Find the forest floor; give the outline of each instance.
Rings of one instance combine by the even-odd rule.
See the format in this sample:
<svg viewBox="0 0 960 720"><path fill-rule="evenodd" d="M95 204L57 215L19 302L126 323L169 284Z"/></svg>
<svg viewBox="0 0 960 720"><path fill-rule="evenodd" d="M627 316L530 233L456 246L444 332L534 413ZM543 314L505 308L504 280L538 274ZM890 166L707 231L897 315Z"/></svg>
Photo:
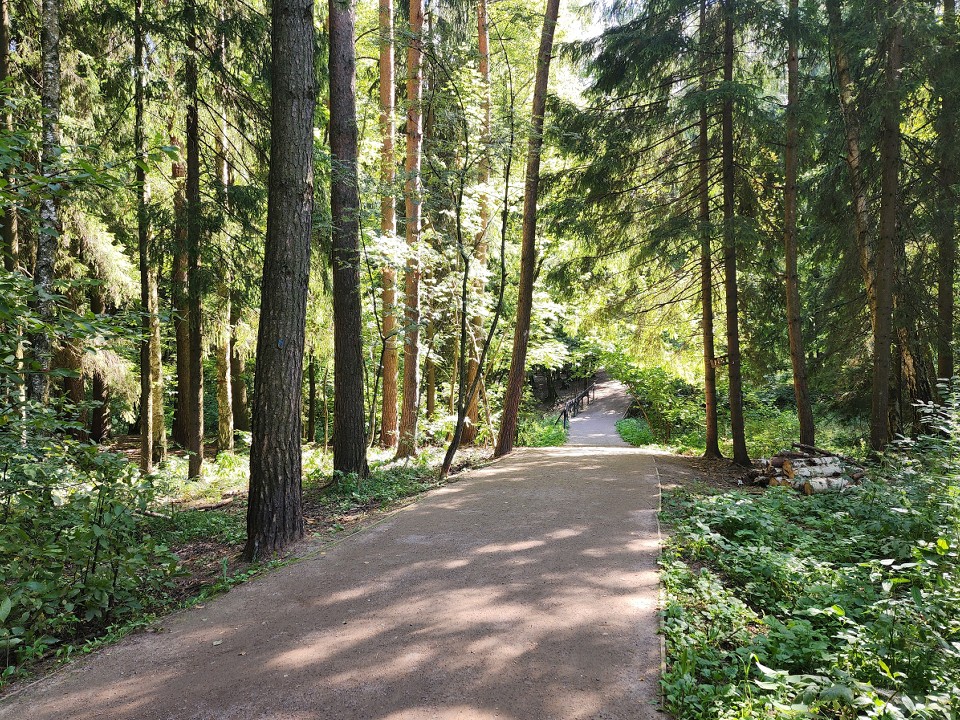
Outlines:
<svg viewBox="0 0 960 720"><path fill-rule="evenodd" d="M316 718L399 720L403 718L656 718L661 657L658 621L660 537L657 516L661 486L713 479L718 487L736 485L720 464L701 468L696 461L619 445L614 426L626 405L621 387L600 387L596 402L571 423L569 446L521 450L485 468L464 473L451 484L421 495L400 510L358 523L356 532L325 542L316 539L299 545L294 561L206 603L162 619L153 626L37 682L14 689L0 701L0 718L179 718Z"/></svg>

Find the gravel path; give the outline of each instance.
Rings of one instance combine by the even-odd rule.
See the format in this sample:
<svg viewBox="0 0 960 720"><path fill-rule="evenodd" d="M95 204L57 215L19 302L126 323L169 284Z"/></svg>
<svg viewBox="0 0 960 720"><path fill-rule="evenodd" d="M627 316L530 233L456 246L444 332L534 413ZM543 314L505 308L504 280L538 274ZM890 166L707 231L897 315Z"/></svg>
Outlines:
<svg viewBox="0 0 960 720"><path fill-rule="evenodd" d="M657 632L658 477L655 457L630 447L569 447L519 451L504 460L469 474L361 532L201 606L163 619L153 631L136 634L2 700L2 720L263 718L273 720L507 719L512 720L661 718L656 706L660 654Z"/></svg>
<svg viewBox="0 0 960 720"><path fill-rule="evenodd" d="M615 380L610 380L600 376L593 401L576 417L571 418L567 441L566 445L585 446L605 446L630 447L628 443L622 440L616 430L615 423L624 416L630 404L626 386Z"/></svg>

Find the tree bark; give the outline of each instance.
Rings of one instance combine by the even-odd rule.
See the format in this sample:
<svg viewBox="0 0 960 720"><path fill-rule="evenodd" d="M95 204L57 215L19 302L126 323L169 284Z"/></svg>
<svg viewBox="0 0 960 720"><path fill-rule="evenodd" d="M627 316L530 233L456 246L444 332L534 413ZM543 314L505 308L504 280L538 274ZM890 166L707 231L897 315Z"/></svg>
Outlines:
<svg viewBox="0 0 960 720"><path fill-rule="evenodd" d="M231 360L230 364L233 420L234 429L241 431L250 431L250 422L246 383L245 379L246 361L245 355L238 346L237 339L237 329L240 323L241 307L239 293L233 293L230 305L230 344Z"/></svg>
<svg viewBox="0 0 960 720"><path fill-rule="evenodd" d="M331 200L333 264L334 356L334 417L333 440L334 472L364 476L368 474L365 432L361 297L360 276L358 160L356 112L356 78L354 32L356 7L355 0L329 0L330 42L329 68L330 84L330 145L332 160Z"/></svg>
<svg viewBox="0 0 960 720"><path fill-rule="evenodd" d="M202 332L202 286L200 273L201 251L201 215L199 125L197 76L197 35L196 0L188 0L186 8L189 31L186 71L187 116L186 121L187 149L186 197L187 273L187 290L189 345L189 365L187 369L190 380L187 404L187 449L190 454L188 473L190 479L199 478L202 474L204 446L204 389L202 359L203 355Z"/></svg>
<svg viewBox="0 0 960 720"><path fill-rule="evenodd" d="M159 303L157 267L161 263L155 262L149 273L150 291L150 362L152 386L152 409L153 415L152 430L153 434L152 449L154 465L161 463L166 459L167 444L164 405L164 382L162 362L161 332L159 312Z"/></svg>
<svg viewBox="0 0 960 720"><path fill-rule="evenodd" d="M42 0L41 13L41 50L42 78L41 97L42 119L41 164L44 174L51 175L57 173L61 142L60 119L61 90L59 0ZM49 189L40 198L39 229L36 240L36 258L34 270L34 282L41 294L37 309L41 321L50 322L54 319L55 306L52 299L56 250L61 230L57 200ZM47 331L41 330L32 337L32 352L36 366L29 376L30 396L35 401L45 405L49 398L50 372L52 352L52 338Z"/></svg>
<svg viewBox="0 0 960 720"><path fill-rule="evenodd" d="M188 247L187 214L184 182L187 173L185 163L178 159L171 163L171 174L174 187L174 219L172 268L170 281L176 353L176 396L172 432L172 440L182 448L188 448L190 381L190 349ZM175 148L183 149L181 140L171 133L170 143Z"/></svg>
<svg viewBox="0 0 960 720"><path fill-rule="evenodd" d="M386 237L396 236L396 201L393 190L396 171L394 140L396 130L394 116L395 103L394 40L394 9L393 0L380 0L379 9L380 50L379 61L380 85L380 122L382 135L380 180L383 188L381 199L381 233ZM382 270L382 300L384 348L383 361L383 386L380 443L384 448L396 448L398 433L398 416L397 412L399 351L397 314L396 309L396 270L387 264Z"/></svg>
<svg viewBox="0 0 960 720"><path fill-rule="evenodd" d="M4 260L4 267L9 272L13 272L19 269L19 252L18 209L11 203L4 210L4 216L2 220L2 233ZM5 83L11 80L10 63L11 29L10 0L0 0L0 83ZM3 110L3 126L8 135L12 136L14 129L12 106L8 104ZM3 173L3 179L6 187L10 186L12 176L10 168L4 168Z"/></svg>
<svg viewBox="0 0 960 720"><path fill-rule="evenodd" d="M953 346L955 307L954 287L957 248L956 235L956 209L957 198L953 188L957 181L957 106L955 84L957 53L957 20L955 0L943 0L943 37L942 46L944 53L941 70L945 77L942 83L940 116L938 127L938 139L940 158L940 199L939 226L937 230L938 282L937 363L937 377L943 379L952 378L954 373L954 359Z"/></svg>
<svg viewBox="0 0 960 720"><path fill-rule="evenodd" d="M232 336L231 326L232 272L228 269L223 273L218 286L222 307L221 311L222 327L216 342L217 384L218 413L217 446L219 452L232 452L234 448L233 401L231 362L232 358L231 346ZM230 212L230 201L231 169L228 154L229 143L226 105L227 101L225 89L221 87L220 116L220 131L218 142L220 181L220 191L223 216L227 218ZM226 66L227 56L227 46L225 33L220 32L218 52L221 65ZM229 230L224 222L223 241L223 251L228 257L232 250ZM223 21L223 9L219 18Z"/></svg>
<svg viewBox="0 0 960 720"><path fill-rule="evenodd" d="M490 180L490 154L492 122L490 77L489 24L486 0L477 0L477 11L479 70L482 88L481 93L481 146L478 167L480 229L476 236L473 262L479 277L474 280L474 291L478 298L483 294L488 252L487 231L491 221L490 203L486 186ZM472 317L468 343L469 355L466 387L473 387L479 368L480 345L483 334L483 316L477 311ZM479 393L474 393L468 400L466 417L467 421L462 432L462 444L471 445L475 443L479 427Z"/></svg>
<svg viewBox="0 0 960 720"><path fill-rule="evenodd" d="M512 452L516 438L519 409L521 403L532 308L533 289L536 263L536 220L540 165L546 97L554 34L559 8L559 0L547 0L536 71L525 182L521 251L521 267L518 291L517 314L511 360L495 457L500 457Z"/></svg>
<svg viewBox="0 0 960 720"><path fill-rule="evenodd" d="M897 18L901 0L888 0L887 54L884 75L884 93L881 126L880 150L881 176L880 210L876 265L876 288L877 310L874 328L874 361L871 400L871 448L881 451L891 439L890 412L890 392L892 372L891 348L893 337L893 292L896 261L895 254L898 233L897 216L899 197L900 139L900 77L902 61L902 26Z"/></svg>
<svg viewBox="0 0 960 720"><path fill-rule="evenodd" d="M735 464L749 466L750 461L746 446L742 388L738 298L735 195L735 173L733 119L734 104L732 83L735 57L734 0L724 0L724 81L727 88L722 110L722 151L723 217L723 251L725 278L726 323L731 430Z"/></svg>
<svg viewBox="0 0 960 720"><path fill-rule="evenodd" d="M304 535L302 508L302 381L306 309L309 281L313 199L313 118L315 101L313 0L274 0L272 15L271 128L270 173L268 183L268 212L253 402L254 406L250 458L250 482L245 559L254 560L271 554Z"/></svg>
<svg viewBox="0 0 960 720"><path fill-rule="evenodd" d="M797 191L799 127L798 119L799 103L798 33L799 29L798 0L789 0L789 13L787 21L788 47L787 67L788 87L786 119L784 213L785 281L787 323L795 399L800 427L800 442L809 445L815 445L815 427L809 395L805 355L802 334L798 268L797 219Z"/></svg>
<svg viewBox="0 0 960 720"><path fill-rule="evenodd" d="M316 375L316 364L315 357L311 348L308 358L308 402L307 425L307 432L306 439L308 443L312 443L316 441L317 388Z"/></svg>
<svg viewBox="0 0 960 720"><path fill-rule="evenodd" d="M404 357L403 394L397 451L397 458L413 456L417 451L417 433L420 377L419 372L419 327L420 319L419 296L420 271L418 246L421 230L422 179L420 172L423 136L422 131L422 85L423 77L422 60L424 0L409 0L410 40L407 52L407 98L405 184L405 234L409 252L405 273Z"/></svg>
<svg viewBox="0 0 960 720"><path fill-rule="evenodd" d="M707 105L702 104L699 113L698 160L698 185L702 322L704 367L705 420L706 440L704 458L721 458L722 454L719 448L718 416L715 357L712 254L711 245L710 202L709 129L709 118ZM706 45L706 0L700 0L699 41L701 45L701 67L700 90L705 97L708 88L707 70L709 54Z"/></svg>
<svg viewBox="0 0 960 720"><path fill-rule="evenodd" d="M143 0L135 0L134 6L135 18L134 36L135 124L134 130L136 155L135 180L137 195L137 226L141 303L140 378L140 467L143 474L151 474L153 467L153 424L154 420L151 354L152 336L151 327L152 299L151 292L150 223L147 209L150 191L146 178L146 165L147 161L144 122L144 109L146 81L145 73L143 11Z"/></svg>

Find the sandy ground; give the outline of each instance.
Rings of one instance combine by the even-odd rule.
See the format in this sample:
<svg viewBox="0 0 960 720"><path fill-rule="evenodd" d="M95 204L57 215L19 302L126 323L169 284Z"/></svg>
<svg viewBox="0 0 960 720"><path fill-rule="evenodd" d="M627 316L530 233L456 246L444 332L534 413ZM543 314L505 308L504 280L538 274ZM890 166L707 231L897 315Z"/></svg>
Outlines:
<svg viewBox="0 0 960 720"><path fill-rule="evenodd" d="M441 718L530 720L660 718L656 705L660 655L657 631L658 477L656 456L630 447L600 446L596 445L524 450L428 494L418 502L334 546L245 585L212 602L164 619L152 632L140 633L2 699L0 716L3 720L268 718L272 720ZM605 401L599 393L591 412L603 414L609 431L616 392ZM592 437L600 426L586 413L576 425Z"/></svg>

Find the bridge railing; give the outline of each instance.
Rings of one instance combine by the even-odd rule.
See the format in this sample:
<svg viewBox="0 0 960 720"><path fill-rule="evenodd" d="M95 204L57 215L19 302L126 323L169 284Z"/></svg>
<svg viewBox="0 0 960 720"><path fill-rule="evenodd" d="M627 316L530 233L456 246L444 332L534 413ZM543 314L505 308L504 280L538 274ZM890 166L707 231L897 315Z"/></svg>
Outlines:
<svg viewBox="0 0 960 720"><path fill-rule="evenodd" d="M554 424L559 424L562 420L564 429L569 429L569 422L571 417L576 417L587 406L595 399L596 382L592 384L572 398L564 403L563 407Z"/></svg>

